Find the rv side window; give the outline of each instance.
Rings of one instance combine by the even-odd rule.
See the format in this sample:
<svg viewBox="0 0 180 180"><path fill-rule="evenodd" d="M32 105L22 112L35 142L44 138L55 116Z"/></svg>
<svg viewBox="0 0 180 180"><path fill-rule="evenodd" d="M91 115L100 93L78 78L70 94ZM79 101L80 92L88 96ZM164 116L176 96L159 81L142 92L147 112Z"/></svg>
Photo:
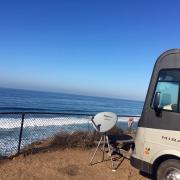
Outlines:
<svg viewBox="0 0 180 180"><path fill-rule="evenodd" d="M180 74L180 69L179 71L175 70L169 70L167 71L163 70L162 72L161 70L159 77L155 93L158 92L160 92L160 100L159 105L162 110L174 111L177 112L178 110L178 96L179 92Z"/></svg>

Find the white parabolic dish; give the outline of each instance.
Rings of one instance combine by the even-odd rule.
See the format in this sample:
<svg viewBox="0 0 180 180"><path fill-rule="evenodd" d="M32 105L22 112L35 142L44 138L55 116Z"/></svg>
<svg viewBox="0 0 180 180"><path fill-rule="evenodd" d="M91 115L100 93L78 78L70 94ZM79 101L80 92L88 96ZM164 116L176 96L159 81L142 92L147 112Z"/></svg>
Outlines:
<svg viewBox="0 0 180 180"><path fill-rule="evenodd" d="M98 113L94 118L93 121L93 125L96 130L100 132L106 132L110 130L115 126L118 119L117 115L115 113L109 112L100 112L102 113Z"/></svg>

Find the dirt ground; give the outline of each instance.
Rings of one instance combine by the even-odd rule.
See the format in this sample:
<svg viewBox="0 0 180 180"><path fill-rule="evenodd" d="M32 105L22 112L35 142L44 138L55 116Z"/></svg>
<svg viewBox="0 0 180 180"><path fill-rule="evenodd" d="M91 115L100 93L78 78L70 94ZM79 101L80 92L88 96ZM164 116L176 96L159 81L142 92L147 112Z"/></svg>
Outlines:
<svg viewBox="0 0 180 180"><path fill-rule="evenodd" d="M111 166L110 160L105 162L96 164L92 166L89 166L89 161L94 149L89 150L71 149L66 149L64 150L59 150L46 152L42 152L37 154L31 155L24 157L22 156L16 157L11 160L6 160L0 161L0 179L3 180L57 180L70 180L68 179L75 180L106 180L113 180L117 179L121 180L142 180L147 178L141 175L138 170L137 170L131 166L128 160L122 161L122 158L118 160L115 164L119 166L115 172L112 171ZM97 159L101 159L100 151L97 155Z"/></svg>

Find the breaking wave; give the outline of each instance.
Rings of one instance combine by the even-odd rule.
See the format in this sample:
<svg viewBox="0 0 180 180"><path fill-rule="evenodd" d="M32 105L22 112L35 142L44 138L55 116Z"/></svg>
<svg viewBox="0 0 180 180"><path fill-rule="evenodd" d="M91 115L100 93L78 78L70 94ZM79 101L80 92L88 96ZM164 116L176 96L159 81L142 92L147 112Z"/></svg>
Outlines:
<svg viewBox="0 0 180 180"><path fill-rule="evenodd" d="M25 128L28 127L38 127L55 126L73 125L74 125L91 123L91 118L85 117L87 118L77 117L56 117L50 118L44 117L38 118L40 117L27 117L29 118L25 118L23 127ZM19 128L21 125L21 118L0 118L0 129L6 129ZM126 122L128 121L128 117L119 117L118 120L118 122ZM137 122L139 119L139 117L134 117L134 121Z"/></svg>

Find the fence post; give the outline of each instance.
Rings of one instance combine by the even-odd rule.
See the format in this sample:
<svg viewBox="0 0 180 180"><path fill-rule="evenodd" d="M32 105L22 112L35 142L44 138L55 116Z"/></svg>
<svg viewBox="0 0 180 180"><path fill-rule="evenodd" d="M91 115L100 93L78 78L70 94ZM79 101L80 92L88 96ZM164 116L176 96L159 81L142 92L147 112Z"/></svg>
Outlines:
<svg viewBox="0 0 180 180"><path fill-rule="evenodd" d="M21 125L19 137L18 150L17 155L21 154L20 153L21 147L22 136L23 128L24 123L25 113L22 113L22 116Z"/></svg>

